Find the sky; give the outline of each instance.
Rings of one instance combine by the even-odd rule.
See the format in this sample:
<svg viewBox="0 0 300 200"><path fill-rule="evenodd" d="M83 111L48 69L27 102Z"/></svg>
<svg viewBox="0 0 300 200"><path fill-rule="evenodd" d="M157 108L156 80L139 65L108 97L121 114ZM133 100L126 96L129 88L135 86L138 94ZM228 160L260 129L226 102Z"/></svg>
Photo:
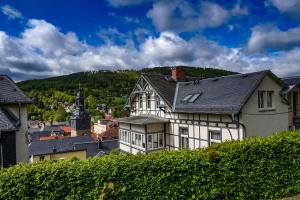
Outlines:
<svg viewBox="0 0 300 200"><path fill-rule="evenodd" d="M187 65L191 66L219 68L244 73L269 69L281 77L300 75L300 0L216 0L212 1L196 0L76 0L69 1L55 0L35 0L17 1L0 0L0 74L7 74L17 81L63 75L81 71L111 70L126 69L139 69L147 67Z"/></svg>

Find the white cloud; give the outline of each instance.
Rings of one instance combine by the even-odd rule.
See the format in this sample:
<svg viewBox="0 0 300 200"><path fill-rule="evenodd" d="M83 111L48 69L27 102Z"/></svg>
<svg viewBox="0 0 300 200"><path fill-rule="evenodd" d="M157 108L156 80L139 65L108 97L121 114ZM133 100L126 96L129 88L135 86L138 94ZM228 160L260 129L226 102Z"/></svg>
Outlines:
<svg viewBox="0 0 300 200"><path fill-rule="evenodd" d="M0 31L0 69L1 73L5 73L17 80L61 75L81 71L105 69L111 69L109 70L161 66L188 65L206 67L214 67L241 72L250 72L269 68L279 75L291 75L300 73L300 48L286 51L281 51L274 55L253 55L246 53L242 48L230 48L223 46L199 36L186 40L174 33L168 32L163 32L157 37L146 36L139 47L135 47L132 40L128 39L124 45L117 45L112 42L99 46L91 46L79 40L74 32L62 33L58 28L43 20L30 20L27 27L19 37L12 37Z"/></svg>
<svg viewBox="0 0 300 200"><path fill-rule="evenodd" d="M285 13L289 15L291 18L300 19L300 1L298 0L270 0L273 6L277 8L281 13Z"/></svg>
<svg viewBox="0 0 300 200"><path fill-rule="evenodd" d="M173 31L177 32L194 31L201 28L212 27L217 27L223 24L231 18L235 16L245 15L248 14L248 10L245 8L241 8L239 2L231 9L226 9L215 3L206 1L201 1L199 6L196 7L187 1L179 0L170 1L166 0L162 0L157 2L153 4L153 8L146 15L151 19L157 30L162 31Z"/></svg>
<svg viewBox="0 0 300 200"><path fill-rule="evenodd" d="M139 5L140 4L149 1L147 0L107 0L110 5L114 7L129 6Z"/></svg>
<svg viewBox="0 0 300 200"><path fill-rule="evenodd" d="M270 49L275 50L279 50L290 49L295 47L300 46L300 27L292 28L286 31L282 31L280 30L276 27L272 25L258 25L260 26L256 26L252 29L252 33L248 43L248 49L252 52L261 52Z"/></svg>
<svg viewBox="0 0 300 200"><path fill-rule="evenodd" d="M16 9L8 5L5 5L1 7L1 10L3 14L4 14L10 19L22 18L23 17L21 12L20 12Z"/></svg>

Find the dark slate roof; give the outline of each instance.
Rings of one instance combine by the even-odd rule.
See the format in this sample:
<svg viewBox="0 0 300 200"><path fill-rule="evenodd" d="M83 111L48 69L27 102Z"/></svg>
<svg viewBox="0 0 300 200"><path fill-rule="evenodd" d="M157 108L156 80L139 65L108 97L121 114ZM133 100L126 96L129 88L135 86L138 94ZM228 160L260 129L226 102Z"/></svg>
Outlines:
<svg viewBox="0 0 300 200"><path fill-rule="evenodd" d="M35 141L31 142L28 146L29 151L29 155L41 155L46 154L53 153L53 149L56 149L56 152L66 152L70 151L87 149L87 155L96 155L99 151L99 149L95 148L95 144L97 147L98 143L90 136L85 135L87 136L66 137L62 139L55 139L49 140ZM84 144L81 143L86 143ZM91 151L96 151L94 152Z"/></svg>
<svg viewBox="0 0 300 200"><path fill-rule="evenodd" d="M32 103L32 100L25 95L22 90L21 91L18 87L8 76L4 75L0 75L0 103L3 104L22 103Z"/></svg>
<svg viewBox="0 0 300 200"><path fill-rule="evenodd" d="M62 128L60 126L56 125L44 125L44 128L43 126L42 131L49 131L52 132L50 131L57 132L63 132Z"/></svg>
<svg viewBox="0 0 300 200"><path fill-rule="evenodd" d="M0 130L3 131L16 130L15 122L11 120L9 116L8 117L4 110L0 109Z"/></svg>
<svg viewBox="0 0 300 200"><path fill-rule="evenodd" d="M299 83L300 85L300 76L295 76L297 77L292 77L282 78L282 80L286 85L291 86L293 87L298 85Z"/></svg>
<svg viewBox="0 0 300 200"><path fill-rule="evenodd" d="M122 118L117 119L117 121L123 123L127 123L141 125L152 124L165 123L169 122L169 120L165 118L160 117L151 115L141 115L137 116L133 116L124 118Z"/></svg>
<svg viewBox="0 0 300 200"><path fill-rule="evenodd" d="M163 75L151 74L143 74L142 76L146 79L155 90L171 108L173 104L174 95L176 87L176 82L175 82Z"/></svg>
<svg viewBox="0 0 300 200"><path fill-rule="evenodd" d="M246 74L241 74L201 80L197 83L189 82L182 83L178 83L178 87L176 95L176 99L173 108L174 112L197 113L202 113L225 114L238 113L250 96L255 90L265 76L269 74L272 77L280 84L284 85L272 72L268 70L269 71L263 71ZM188 94L201 94L195 101L191 103L182 101Z"/></svg>
<svg viewBox="0 0 300 200"><path fill-rule="evenodd" d="M115 140L107 140L101 141L100 147L101 149L99 153L98 152L97 156L101 156L106 154L110 154L109 153L111 150L119 148L119 140L117 139L113 139Z"/></svg>
<svg viewBox="0 0 300 200"><path fill-rule="evenodd" d="M35 141L40 140L41 137L47 137L51 135L51 131L37 131L29 133L30 139L31 141Z"/></svg>

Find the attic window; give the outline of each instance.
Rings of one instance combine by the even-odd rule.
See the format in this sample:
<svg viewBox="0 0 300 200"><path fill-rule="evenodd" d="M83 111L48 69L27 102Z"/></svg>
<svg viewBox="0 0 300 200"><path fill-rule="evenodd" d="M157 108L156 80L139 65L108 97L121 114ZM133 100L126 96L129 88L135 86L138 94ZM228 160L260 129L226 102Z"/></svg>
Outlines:
<svg viewBox="0 0 300 200"><path fill-rule="evenodd" d="M201 94L202 93L198 93L196 94L195 94L191 97L193 98L190 98L188 102L191 103L195 102L195 101Z"/></svg>

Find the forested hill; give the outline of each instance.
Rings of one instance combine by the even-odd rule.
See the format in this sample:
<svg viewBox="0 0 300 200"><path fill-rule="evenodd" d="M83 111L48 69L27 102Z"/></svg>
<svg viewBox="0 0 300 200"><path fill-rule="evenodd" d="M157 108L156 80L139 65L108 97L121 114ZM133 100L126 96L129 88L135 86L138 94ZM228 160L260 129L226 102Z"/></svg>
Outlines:
<svg viewBox="0 0 300 200"><path fill-rule="evenodd" d="M77 90L78 90L79 82L86 98L86 105L90 113L97 118L101 117L100 112L95 110L95 105L104 103L115 110L113 114L117 117L123 114L121 109L125 102L127 97L132 90L139 76L143 73L153 73L158 74L171 75L171 67L157 67L153 68L145 68L140 70L96 71L73 73L73 74L49 78L37 80L31 80L20 82L18 83L19 87L31 97L35 98L36 104L29 107L29 119L41 119L45 121L51 120L58 121L68 119L69 114L65 113L62 107L62 103L74 103ZM233 74L233 72L217 69L209 68L183 67L189 76L215 77Z"/></svg>

